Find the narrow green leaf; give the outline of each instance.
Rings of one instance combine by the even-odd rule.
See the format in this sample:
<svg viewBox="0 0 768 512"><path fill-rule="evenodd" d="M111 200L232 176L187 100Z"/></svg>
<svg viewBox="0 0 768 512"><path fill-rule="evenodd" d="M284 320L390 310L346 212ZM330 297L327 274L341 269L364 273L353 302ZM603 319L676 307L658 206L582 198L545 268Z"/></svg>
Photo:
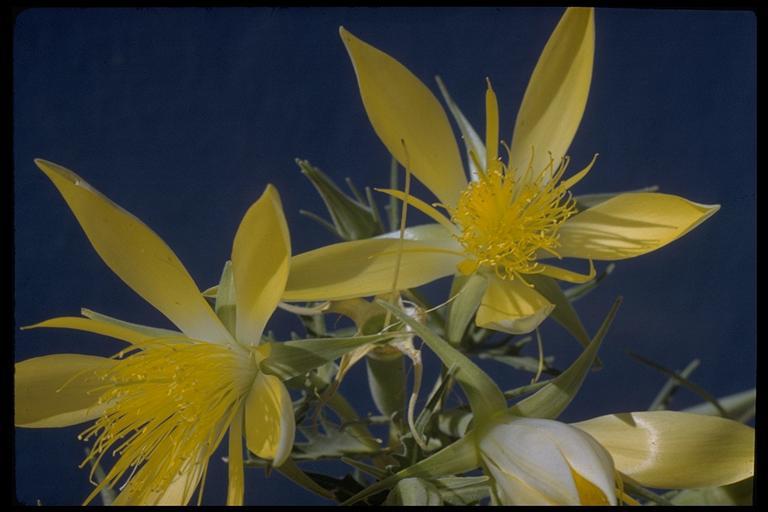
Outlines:
<svg viewBox="0 0 768 512"><path fill-rule="evenodd" d="M261 363L261 369L267 373L276 375L284 380L301 375L313 369L336 359L351 350L369 343L376 343L391 339L395 336L391 333L386 335L376 335L340 338L305 339L276 343L272 343L269 357Z"/></svg>
<svg viewBox="0 0 768 512"><path fill-rule="evenodd" d="M313 480L289 457L277 470L281 474L303 488L330 500L334 500L335 498L334 494L319 485Z"/></svg>
<svg viewBox="0 0 768 512"><path fill-rule="evenodd" d="M746 422L754 416L756 404L756 388L723 397L716 400L722 408L727 413L728 417L736 419L742 422ZM706 402L685 409L682 411L691 413L716 416L720 414L718 410L712 403Z"/></svg>
<svg viewBox="0 0 768 512"><path fill-rule="evenodd" d="M648 409L649 411L658 410L663 410L668 408L669 402L672 396L679 387L678 381L673 378L669 378L665 383L651 404ZM694 359L680 372L680 376L687 379L694 370L700 365L700 359Z"/></svg>
<svg viewBox="0 0 768 512"><path fill-rule="evenodd" d="M471 477L444 477L432 482L437 489L445 503L451 505L467 505L475 503L489 496L490 491L489 476L473 476Z"/></svg>
<svg viewBox="0 0 768 512"><path fill-rule="evenodd" d="M595 289L604 279L614 271L616 264L611 263L606 266L604 270L600 273L592 280L586 283L573 286L563 291L564 294L569 301L573 302L585 296Z"/></svg>
<svg viewBox="0 0 768 512"><path fill-rule="evenodd" d="M501 391L492 379L468 358L425 326L407 315L397 307L378 299L377 303L391 311L393 315L406 324L423 340L442 361L446 367L457 366L456 379L462 388L476 417L480 420L491 417L500 411L506 409L506 401Z"/></svg>
<svg viewBox="0 0 768 512"><path fill-rule="evenodd" d="M371 211L367 206L344 194L332 180L319 169L311 165L308 161L297 159L296 162L305 176L309 179L320 195L328 210L337 233L343 240L355 240L367 238L380 234L379 227ZM355 189L352 189L354 194L359 196Z"/></svg>
<svg viewBox="0 0 768 512"><path fill-rule="evenodd" d="M451 291L451 297L456 297L451 303L447 315L446 336L448 341L454 345L458 345L461 341L467 326L474 316L478 308L483 295L487 287L487 279L479 274L474 274L470 276L457 275L454 278Z"/></svg>
<svg viewBox="0 0 768 512"><path fill-rule="evenodd" d="M406 379L404 359L403 355L399 352L388 357L377 356L371 351L366 359L369 388L377 409L383 414L391 417L394 413L404 414L406 397Z"/></svg>
<svg viewBox="0 0 768 512"><path fill-rule="evenodd" d="M622 301L621 297L617 298L594 338L588 346L569 368L557 377L552 379L541 389L534 394L519 402L509 409L509 414L519 416L552 419L556 418L561 414L574 398L594 361L600 346L615 316Z"/></svg>

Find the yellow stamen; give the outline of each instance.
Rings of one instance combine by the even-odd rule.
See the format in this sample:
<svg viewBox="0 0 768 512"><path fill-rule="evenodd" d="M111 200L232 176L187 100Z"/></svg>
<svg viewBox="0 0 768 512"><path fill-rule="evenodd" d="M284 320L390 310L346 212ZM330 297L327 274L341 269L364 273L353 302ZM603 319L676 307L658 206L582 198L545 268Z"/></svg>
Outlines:
<svg viewBox="0 0 768 512"><path fill-rule="evenodd" d="M158 339L137 348L128 358L118 359L115 365L98 373L108 389L99 397L100 402L112 404L106 413L80 435L81 440L96 437L93 448L81 467L92 460L98 462L107 453L117 458L109 473L84 502L89 503L105 486L113 488L127 475L122 488L137 499L162 492L182 473L193 471L206 471L208 459L216 448L250 388L257 371L258 354L251 355L236 348L181 339Z"/></svg>
<svg viewBox="0 0 768 512"><path fill-rule="evenodd" d="M530 167L516 180L516 173L499 162L500 168L491 168L468 186L460 198L457 207L452 213L452 219L461 229L461 234L456 237L478 266L490 267L501 279L513 279L522 274L540 273L544 269L536 260L538 251L542 250L557 255L556 250L559 245L557 232L561 224L575 213L575 202L563 184L558 184L567 166L566 160L549 179L554 163L551 159L549 164L536 175Z"/></svg>

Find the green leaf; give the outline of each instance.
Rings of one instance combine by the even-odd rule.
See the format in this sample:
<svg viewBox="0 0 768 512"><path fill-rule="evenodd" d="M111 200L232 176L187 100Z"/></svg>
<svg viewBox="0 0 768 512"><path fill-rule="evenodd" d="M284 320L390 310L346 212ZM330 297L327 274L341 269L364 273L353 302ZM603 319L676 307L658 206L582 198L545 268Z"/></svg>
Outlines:
<svg viewBox="0 0 768 512"><path fill-rule="evenodd" d="M320 195L327 208L333 222L336 232L340 238L347 241L368 238L381 233L380 225L375 216L369 207L351 198L342 192L328 176L305 160L295 160L302 172L312 183Z"/></svg>
<svg viewBox="0 0 768 512"><path fill-rule="evenodd" d="M756 399L756 388L723 397L718 399L717 402L727 414L731 418L744 422L748 421L755 415ZM682 411L691 413L716 416L720 414L718 410L712 403L706 402L685 409Z"/></svg>
<svg viewBox="0 0 768 512"><path fill-rule="evenodd" d="M509 414L519 416L552 419L557 418L571 402L578 391L595 359L598 350L615 316L622 301L621 297L617 298L594 338L588 346L569 368L557 377L552 379L541 389L534 394L519 402L509 409Z"/></svg>
<svg viewBox="0 0 768 512"><path fill-rule="evenodd" d="M456 380L462 388L478 421L481 421L492 416L506 408L506 401L501 391L492 379L468 358L425 326L407 315L397 307L381 300L376 300L380 305L391 311L393 315L406 324L420 337L441 360L446 367L457 366Z"/></svg>
<svg viewBox="0 0 768 512"><path fill-rule="evenodd" d="M686 506L694 505L721 506L729 505L746 506L753 504L753 478L748 478L740 482L720 487L713 487L694 489L688 489L677 492L668 499L672 504Z"/></svg>
<svg viewBox="0 0 768 512"><path fill-rule="evenodd" d="M369 343L377 343L394 338L393 334L379 335L338 338L328 338L296 340L271 344L270 354L261 364L261 369L266 372L277 376L284 380L296 377L336 359L351 350Z"/></svg>
<svg viewBox="0 0 768 512"><path fill-rule="evenodd" d="M470 477L444 477L432 482L437 489L445 503L451 505L467 505L475 503L487 497L490 493L490 488L489 483L491 479L487 476L474 476Z"/></svg>
<svg viewBox="0 0 768 512"><path fill-rule="evenodd" d="M340 430L330 427L326 422L322 422L325 432L321 432L307 428L299 427L299 430L306 439L306 442L295 443L292 457L297 460L315 460L332 458L337 459L343 456L379 453L381 446L371 446L368 438L360 439L351 431L346 429Z"/></svg>
<svg viewBox="0 0 768 512"><path fill-rule="evenodd" d="M585 296L596 288L598 284L614 271L616 264L611 263L606 266L604 270L600 273L592 280L586 283L573 286L563 291L566 298L571 302L573 302Z"/></svg>
<svg viewBox="0 0 768 512"><path fill-rule="evenodd" d="M318 484L311 478L297 465L293 459L289 457L285 461L277 470L278 472L298 485L314 493L331 500L335 499L334 495L331 491L327 490Z"/></svg>
<svg viewBox="0 0 768 512"><path fill-rule="evenodd" d="M369 388L377 409L385 416L391 416L396 413L403 414L405 409L405 395L406 379L404 359L402 353L384 356L379 356L370 351L366 360Z"/></svg>
<svg viewBox="0 0 768 512"><path fill-rule="evenodd" d="M478 274L474 274L470 276L457 275L454 278L451 291L451 295L456 297L451 303L447 315L446 336L448 341L454 345L458 345L461 341L468 324L474 316L478 308L488 283L486 278Z"/></svg>

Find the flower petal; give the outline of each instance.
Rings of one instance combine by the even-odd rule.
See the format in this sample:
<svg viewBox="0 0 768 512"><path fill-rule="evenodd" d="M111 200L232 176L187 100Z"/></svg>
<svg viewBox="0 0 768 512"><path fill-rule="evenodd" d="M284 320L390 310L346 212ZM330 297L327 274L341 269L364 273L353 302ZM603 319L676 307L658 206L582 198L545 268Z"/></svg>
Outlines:
<svg viewBox="0 0 768 512"><path fill-rule="evenodd" d="M393 289L393 282L401 241L395 238L381 238L339 243L294 256L291 261L291 270L283 300L294 301L336 300L388 293ZM440 240L420 241L404 240L397 285L398 289L413 288L454 273L457 265L463 256L455 252L460 249L454 240Z"/></svg>
<svg viewBox="0 0 768 512"><path fill-rule="evenodd" d="M477 326L514 334L523 334L533 331L549 314L555 307L534 289L522 283L520 279L508 280L500 279L494 276L488 276L489 283L480 305L476 318Z"/></svg>
<svg viewBox="0 0 768 512"><path fill-rule="evenodd" d="M96 319L77 317L57 317L32 325L24 327L23 329L42 328L60 328L73 329L103 335L124 341L133 344L138 344L150 339L154 339L159 337L162 332L164 336L177 337L181 334L168 330L158 330L158 335L152 335L147 332L132 328L130 324L126 322L119 324Z"/></svg>
<svg viewBox="0 0 768 512"><path fill-rule="evenodd" d="M245 409L246 442L249 450L261 458L272 461L273 467L279 467L291 453L295 432L295 422L291 397L282 382L275 376L259 373L256 377L246 400Z"/></svg>
<svg viewBox="0 0 768 512"><path fill-rule="evenodd" d="M115 363L111 359L93 356L73 354L55 354L25 360L15 364L15 424L22 427L35 428L60 427L78 424L99 417L109 404L98 404L99 394L96 390L104 385L103 381L94 375L94 371L107 368Z"/></svg>
<svg viewBox="0 0 768 512"><path fill-rule="evenodd" d="M132 289L166 316L189 337L212 342L231 342L231 337L200 293L199 289L181 262L160 237L138 219L105 197L72 171L53 163L36 158L35 163L53 182L73 212L95 250L111 270L116 274Z"/></svg>
<svg viewBox="0 0 768 512"><path fill-rule="evenodd" d="M726 485L752 476L754 472L754 429L734 421L723 418L671 411L647 411L603 416L572 425L591 435L610 452L618 470L645 486L657 488L688 488Z"/></svg>
<svg viewBox="0 0 768 512"><path fill-rule="evenodd" d="M160 490L154 489L150 486L140 487L129 483L115 499L112 504L116 506L145 506L149 505L178 506L188 505L203 476L206 463L204 459L204 449L201 448L200 453L195 460L190 460L165 489Z"/></svg>
<svg viewBox="0 0 768 512"><path fill-rule="evenodd" d="M558 251L561 256L601 260L617 260L642 255L664 246L687 233L712 215L719 209L719 205L705 205L691 202L678 196L658 193L626 193L612 198L574 216L566 221L559 230L559 240L561 245Z"/></svg>
<svg viewBox="0 0 768 512"><path fill-rule="evenodd" d="M549 152L555 160L555 169L569 147L579 125L585 108L591 81L594 52L594 12L592 8L568 8L547 42L529 81L515 124L510 153L510 164L521 173L527 169L531 156L531 148L534 148L533 171L541 171L549 161Z"/></svg>
<svg viewBox="0 0 768 512"><path fill-rule="evenodd" d="M283 293L288 276L291 252L289 232L277 190L272 185L268 185L264 193L247 211L235 236L232 252L232 266L234 277L237 306L236 330L238 340L245 343L258 344L265 325L275 309Z"/></svg>
<svg viewBox="0 0 768 512"><path fill-rule="evenodd" d="M439 198L441 202L449 206L455 206L461 192L467 185L458 148L446 114L430 90L404 66L390 56L357 38L341 26L340 34L354 66L363 102L370 121L377 134L392 155Z"/></svg>

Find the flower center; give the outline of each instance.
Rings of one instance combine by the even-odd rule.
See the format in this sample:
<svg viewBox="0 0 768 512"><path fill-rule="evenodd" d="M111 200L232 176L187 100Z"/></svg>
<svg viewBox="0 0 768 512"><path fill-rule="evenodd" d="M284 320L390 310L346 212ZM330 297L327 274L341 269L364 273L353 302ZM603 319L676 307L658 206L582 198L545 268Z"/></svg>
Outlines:
<svg viewBox="0 0 768 512"><path fill-rule="evenodd" d="M183 474L200 474L204 480L208 459L216 448L250 387L257 370L254 360L236 349L209 343L196 343L183 338L166 338L131 347L125 351L133 353L97 375L105 384L98 402L111 404L105 414L78 437L85 440L96 436L95 444L81 467L91 460L97 464L108 451L117 459L108 474L87 499L86 504L105 486L114 487L125 474L129 474L123 488L133 500L159 498L169 485ZM195 486L198 478L188 478L186 486ZM184 495L189 496L193 489L184 489Z"/></svg>
<svg viewBox="0 0 768 512"><path fill-rule="evenodd" d="M498 161L487 172L481 173L479 179L471 183L461 196L457 206L452 213L452 221L462 229L457 238L472 259L461 265L460 270L471 273L481 266L492 268L500 278L511 279L518 275L541 272L541 265L537 263L537 254L541 249L557 256L555 251L559 245L557 232L560 225L575 213L575 202L563 184L558 184L566 168L565 162L551 177L553 161L533 178L531 168L519 176Z"/></svg>

